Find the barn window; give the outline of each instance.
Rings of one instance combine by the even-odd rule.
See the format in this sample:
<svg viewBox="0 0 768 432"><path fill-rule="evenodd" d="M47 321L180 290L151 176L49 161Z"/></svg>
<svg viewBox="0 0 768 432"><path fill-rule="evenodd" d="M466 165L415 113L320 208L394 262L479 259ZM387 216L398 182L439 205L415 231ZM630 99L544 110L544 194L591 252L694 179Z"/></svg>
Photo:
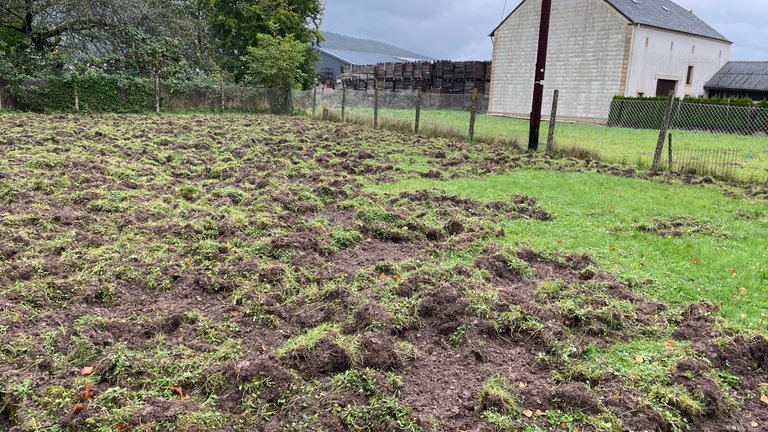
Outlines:
<svg viewBox="0 0 768 432"><path fill-rule="evenodd" d="M645 95L645 93L643 92L638 92L637 95L637 97L644 97Z"/></svg>
<svg viewBox="0 0 768 432"><path fill-rule="evenodd" d="M693 76L694 66L689 65L687 70L686 81L686 85L692 85Z"/></svg>

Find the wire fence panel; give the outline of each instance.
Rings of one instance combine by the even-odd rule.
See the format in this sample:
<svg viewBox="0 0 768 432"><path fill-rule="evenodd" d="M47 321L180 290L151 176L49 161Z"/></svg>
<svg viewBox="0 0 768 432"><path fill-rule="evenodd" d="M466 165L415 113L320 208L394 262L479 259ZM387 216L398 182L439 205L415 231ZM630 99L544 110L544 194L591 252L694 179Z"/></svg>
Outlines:
<svg viewBox="0 0 768 432"><path fill-rule="evenodd" d="M409 132L418 129L420 134L448 137L469 142L470 132L474 139L527 149L530 125L528 117L487 115L489 99L487 95L433 93L413 90L354 90L318 88L307 91L242 87L208 82L204 83L161 83L160 110L167 112L199 111L261 113L290 113L301 112L333 121L345 121ZM700 174L754 183L768 180L768 109L738 100L732 106L686 100L673 102L661 170ZM666 100L617 98L611 104L608 119L574 118L559 114L554 130L554 151L564 155L645 169L651 168L664 117ZM0 109L40 109L47 112L97 111L118 112L149 111L155 108L154 82L138 79L127 80L110 77L96 94L86 79L61 79L57 81L27 80L21 83L21 93L0 85ZM549 127L549 112L540 126L539 148L543 150ZM471 125L473 105L477 115Z"/></svg>

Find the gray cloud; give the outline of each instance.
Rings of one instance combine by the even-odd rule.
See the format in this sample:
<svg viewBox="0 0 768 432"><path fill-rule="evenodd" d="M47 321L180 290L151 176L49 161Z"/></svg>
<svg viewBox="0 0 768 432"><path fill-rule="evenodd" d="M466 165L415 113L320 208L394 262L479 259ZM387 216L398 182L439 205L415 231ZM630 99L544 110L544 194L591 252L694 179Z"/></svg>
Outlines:
<svg viewBox="0 0 768 432"><path fill-rule="evenodd" d="M456 60L489 60L492 52L492 43L488 35L500 22L505 5L507 14L519 4L518 0L326 0L323 30L354 37L378 40L434 58ZM694 13L734 43L731 52L731 60L768 60L768 27L764 22L768 14L768 0L675 0L679 5L687 9L692 9Z"/></svg>

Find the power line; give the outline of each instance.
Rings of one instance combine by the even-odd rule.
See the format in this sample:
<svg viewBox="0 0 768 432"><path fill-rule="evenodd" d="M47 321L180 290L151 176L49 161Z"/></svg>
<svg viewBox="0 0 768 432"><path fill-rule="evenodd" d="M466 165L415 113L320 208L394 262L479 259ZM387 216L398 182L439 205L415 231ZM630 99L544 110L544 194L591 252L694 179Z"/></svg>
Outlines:
<svg viewBox="0 0 768 432"><path fill-rule="evenodd" d="M506 8L508 3L508 0L505 0L505 1L501 16L501 20L500 20L502 23L505 17Z"/></svg>

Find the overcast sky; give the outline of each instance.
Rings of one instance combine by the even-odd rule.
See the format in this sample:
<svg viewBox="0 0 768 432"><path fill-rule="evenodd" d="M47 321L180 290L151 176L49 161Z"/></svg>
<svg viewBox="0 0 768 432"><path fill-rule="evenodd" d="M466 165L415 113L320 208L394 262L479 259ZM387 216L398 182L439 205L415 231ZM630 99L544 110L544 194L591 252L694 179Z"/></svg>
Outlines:
<svg viewBox="0 0 768 432"><path fill-rule="evenodd" d="M325 11L322 30L353 37L376 40L434 58L452 60L490 60L492 51L492 42L488 36L501 20L519 4L519 0L325 0ZM693 10L696 15L733 42L730 60L768 60L768 0L674 0L682 7Z"/></svg>

